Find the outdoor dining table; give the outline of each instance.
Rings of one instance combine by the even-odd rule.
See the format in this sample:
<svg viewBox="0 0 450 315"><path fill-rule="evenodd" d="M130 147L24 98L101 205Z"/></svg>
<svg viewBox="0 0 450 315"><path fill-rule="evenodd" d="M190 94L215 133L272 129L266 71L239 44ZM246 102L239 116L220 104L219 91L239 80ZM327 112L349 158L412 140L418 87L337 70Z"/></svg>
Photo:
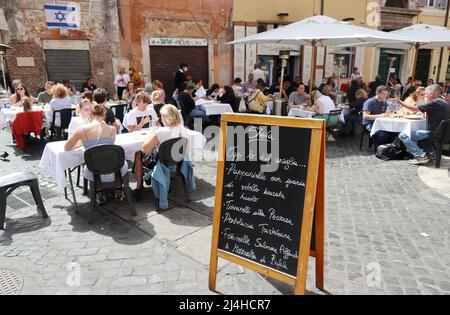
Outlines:
<svg viewBox="0 0 450 315"><path fill-rule="evenodd" d="M57 142L52 142L47 144L42 155L40 163L40 167L44 169L55 181L58 188L62 190L67 187L66 171L75 168L84 164L84 149L83 147L70 151L64 151L65 141L59 141ZM117 135L116 138L115 144L120 146L124 149L126 160L134 162L136 153L141 151L142 147L151 131L150 130L131 133ZM200 133L196 131L186 130L190 137L191 149L203 149L206 143L206 138ZM73 188L73 184L71 180L71 176L69 176L71 188Z"/></svg>
<svg viewBox="0 0 450 315"><path fill-rule="evenodd" d="M318 113L299 108L292 108L289 110L288 117L290 117L311 118L312 118ZM336 109L342 109L342 112L339 119L341 123L345 123L345 116L346 112L349 112L350 110L349 106L344 105L342 104L343 105L338 105Z"/></svg>
<svg viewBox="0 0 450 315"><path fill-rule="evenodd" d="M106 107L111 108L128 104L128 102L121 100L117 101L107 101L106 103Z"/></svg>
<svg viewBox="0 0 450 315"><path fill-rule="evenodd" d="M15 120L17 113L19 113L23 112L23 108L21 107L13 107L9 108L4 108L0 109L0 129L2 129L6 127ZM48 105L41 106L37 105L33 105L32 108L35 112L40 110L44 112L44 115L46 120L49 125L53 118L52 115L52 111L50 106ZM72 105L72 110L76 109L76 105Z"/></svg>
<svg viewBox="0 0 450 315"><path fill-rule="evenodd" d="M10 99L8 98L0 98L0 109L6 107L6 105L10 103Z"/></svg>
<svg viewBox="0 0 450 315"><path fill-rule="evenodd" d="M74 95L70 96L72 104L80 104L82 100L82 95Z"/></svg>
<svg viewBox="0 0 450 315"><path fill-rule="evenodd" d="M393 118L384 117L376 119L372 128L371 135L372 137L379 131L385 131L389 132L400 133L404 132L407 136L411 138L416 131L421 130L427 130L427 119L422 119L416 118L412 119L398 118Z"/></svg>
<svg viewBox="0 0 450 315"><path fill-rule="evenodd" d="M314 112L298 108L292 108L289 110L288 117L292 117L309 118L314 118L312 117L318 113Z"/></svg>
<svg viewBox="0 0 450 315"><path fill-rule="evenodd" d="M220 115L224 113L233 113L233 110L230 104L226 104L215 101L209 101L201 99L196 101L196 105L206 112L206 115L210 116L213 115Z"/></svg>

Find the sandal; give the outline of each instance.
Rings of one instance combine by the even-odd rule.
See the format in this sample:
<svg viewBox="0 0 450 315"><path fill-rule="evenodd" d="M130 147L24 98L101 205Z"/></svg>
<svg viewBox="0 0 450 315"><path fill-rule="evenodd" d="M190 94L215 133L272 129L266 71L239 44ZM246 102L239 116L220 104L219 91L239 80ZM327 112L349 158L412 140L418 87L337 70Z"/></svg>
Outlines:
<svg viewBox="0 0 450 315"><path fill-rule="evenodd" d="M117 189L115 193L115 200L118 201L123 202L125 199L125 195L123 191L124 190L121 190Z"/></svg>
<svg viewBox="0 0 450 315"><path fill-rule="evenodd" d="M96 202L97 206L101 206L106 204L107 200L105 194L102 192L98 192L96 195Z"/></svg>

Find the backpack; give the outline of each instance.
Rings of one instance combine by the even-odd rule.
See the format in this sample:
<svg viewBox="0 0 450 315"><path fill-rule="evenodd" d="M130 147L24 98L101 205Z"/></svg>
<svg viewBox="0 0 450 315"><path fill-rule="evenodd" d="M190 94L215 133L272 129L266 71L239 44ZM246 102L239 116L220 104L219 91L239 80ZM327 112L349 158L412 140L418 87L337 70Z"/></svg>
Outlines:
<svg viewBox="0 0 450 315"><path fill-rule="evenodd" d="M376 157L384 161L397 160L403 160L408 154L408 152L399 138L398 138L392 143L378 146L376 154Z"/></svg>

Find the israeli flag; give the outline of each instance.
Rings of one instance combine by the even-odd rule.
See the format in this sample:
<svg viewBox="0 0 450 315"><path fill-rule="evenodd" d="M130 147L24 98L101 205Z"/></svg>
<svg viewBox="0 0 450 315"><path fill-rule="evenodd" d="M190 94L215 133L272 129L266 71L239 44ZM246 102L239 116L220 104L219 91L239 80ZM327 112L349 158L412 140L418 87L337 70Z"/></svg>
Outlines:
<svg viewBox="0 0 450 315"><path fill-rule="evenodd" d="M50 28L78 29L80 28L80 12L78 4L44 4L44 8L45 12L47 27Z"/></svg>

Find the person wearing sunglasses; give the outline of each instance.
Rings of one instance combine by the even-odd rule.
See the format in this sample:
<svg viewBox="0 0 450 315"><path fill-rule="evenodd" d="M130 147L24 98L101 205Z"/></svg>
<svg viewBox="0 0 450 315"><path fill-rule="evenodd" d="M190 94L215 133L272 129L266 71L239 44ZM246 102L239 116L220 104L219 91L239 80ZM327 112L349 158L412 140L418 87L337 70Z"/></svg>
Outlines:
<svg viewBox="0 0 450 315"><path fill-rule="evenodd" d="M31 96L28 90L23 84L19 84L16 88L15 91L17 92L11 96L10 101L11 104L16 107L20 107L21 105L21 100L25 97L26 97L30 98L31 102L37 102L37 99Z"/></svg>

